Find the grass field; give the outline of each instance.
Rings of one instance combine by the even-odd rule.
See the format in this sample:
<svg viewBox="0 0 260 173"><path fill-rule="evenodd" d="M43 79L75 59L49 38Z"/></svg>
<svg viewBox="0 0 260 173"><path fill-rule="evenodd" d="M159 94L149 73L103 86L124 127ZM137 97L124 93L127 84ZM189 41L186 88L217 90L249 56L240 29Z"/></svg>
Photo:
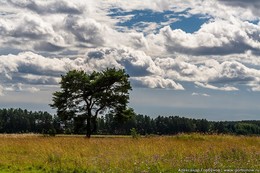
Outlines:
<svg viewBox="0 0 260 173"><path fill-rule="evenodd" d="M253 172L260 172L260 137L227 136L223 135L206 135L192 134L190 135L182 134L177 136L151 137L143 137L138 139L134 139L130 137L95 137L88 139L81 136L69 136L47 137L32 135L0 135L0 172L94 172L128 172L145 173L152 172L156 173L161 172Z"/></svg>

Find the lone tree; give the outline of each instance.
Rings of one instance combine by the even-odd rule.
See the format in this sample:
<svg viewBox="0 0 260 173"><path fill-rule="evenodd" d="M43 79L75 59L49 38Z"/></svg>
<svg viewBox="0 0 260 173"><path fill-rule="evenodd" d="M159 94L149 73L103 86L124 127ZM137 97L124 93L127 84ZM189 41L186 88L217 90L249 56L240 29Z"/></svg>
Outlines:
<svg viewBox="0 0 260 173"><path fill-rule="evenodd" d="M132 109L127 108L127 104L129 99L129 90L132 90L129 80L129 75L126 74L124 70L112 68L109 68L101 72L94 71L93 73L89 74L81 70L75 70L69 71L66 75L62 76L61 83L61 91L53 92L53 104L49 105L53 108L57 108L57 115L63 120L67 120L76 122L80 120L83 126L86 121L86 137L90 138L92 132L96 130L97 122L97 116L102 113L103 114L108 113L114 115L116 119L123 120L129 116L133 113Z"/></svg>

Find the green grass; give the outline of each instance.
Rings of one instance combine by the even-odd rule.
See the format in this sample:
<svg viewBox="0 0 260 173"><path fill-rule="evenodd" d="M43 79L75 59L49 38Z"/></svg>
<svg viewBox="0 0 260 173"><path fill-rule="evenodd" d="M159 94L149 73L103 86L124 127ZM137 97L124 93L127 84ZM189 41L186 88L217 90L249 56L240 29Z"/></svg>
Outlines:
<svg viewBox="0 0 260 173"><path fill-rule="evenodd" d="M224 169L228 169L239 172L239 169L250 169L255 171L260 170L260 137L254 137L234 136L218 135L183 134L175 136L165 136L143 137L138 139L122 136L97 136L88 140L82 136L68 136L46 137L31 135L0 135L0 172L89 172L93 173L106 172L131 172L142 173L175 172L194 172L209 169L217 169L224 173Z"/></svg>

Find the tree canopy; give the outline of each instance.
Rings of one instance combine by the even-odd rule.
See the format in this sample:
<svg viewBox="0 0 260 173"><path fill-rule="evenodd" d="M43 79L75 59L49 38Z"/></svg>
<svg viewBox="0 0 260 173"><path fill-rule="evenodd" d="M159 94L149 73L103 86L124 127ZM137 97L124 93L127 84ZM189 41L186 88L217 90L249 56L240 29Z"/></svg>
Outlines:
<svg viewBox="0 0 260 173"><path fill-rule="evenodd" d="M100 113L105 114L111 114L119 119L124 119L124 117L131 115L133 109L128 109L127 105L129 98L129 90L132 90L129 80L129 75L126 74L124 70L120 69L118 70L114 68L109 68L105 70L100 72L95 71L89 74L82 70L75 70L69 71L66 75L62 76L60 84L61 86L61 91L53 92L53 103L50 107L57 108L57 115L63 120L72 121L81 126L82 126L86 123L86 130L87 132L86 136L90 137L91 133L96 130L96 123L97 117Z"/></svg>

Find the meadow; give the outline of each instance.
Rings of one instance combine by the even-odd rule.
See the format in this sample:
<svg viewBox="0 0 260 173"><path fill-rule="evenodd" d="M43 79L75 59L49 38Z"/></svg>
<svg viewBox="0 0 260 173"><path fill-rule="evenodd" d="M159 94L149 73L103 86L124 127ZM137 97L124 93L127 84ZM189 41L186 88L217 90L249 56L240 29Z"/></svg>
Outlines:
<svg viewBox="0 0 260 173"><path fill-rule="evenodd" d="M89 172L93 173L106 172L120 172L124 173L131 172L141 173L176 172L260 172L260 137L232 136L224 135L181 134L174 136L155 136L141 137L137 139L122 136L120 137L108 136L110 137L98 136L88 139L81 136L66 136L46 137L34 135L0 135L0 172L82 172Z"/></svg>

